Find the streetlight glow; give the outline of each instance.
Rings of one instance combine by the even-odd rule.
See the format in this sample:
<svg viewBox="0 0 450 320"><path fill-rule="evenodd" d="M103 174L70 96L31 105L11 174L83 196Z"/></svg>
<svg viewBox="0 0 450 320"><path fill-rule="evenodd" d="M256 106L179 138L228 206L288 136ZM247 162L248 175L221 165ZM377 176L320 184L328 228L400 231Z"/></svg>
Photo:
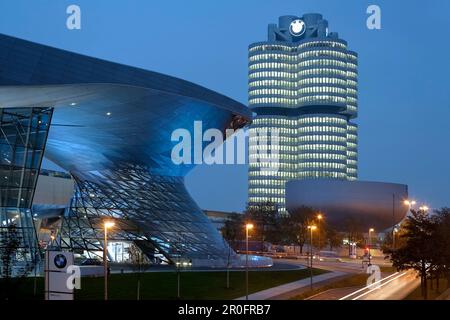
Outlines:
<svg viewBox="0 0 450 320"><path fill-rule="evenodd" d="M108 248L107 250L108 244L108 234L107 230L113 227L116 224L112 221L107 221L104 221L104 233L103 254L104 274L104 299L108 301L108 265L107 254Z"/></svg>
<svg viewBox="0 0 450 320"><path fill-rule="evenodd" d="M321 220L323 218L322 214L318 214L317 217L317 219Z"/></svg>
<svg viewBox="0 0 450 320"><path fill-rule="evenodd" d="M371 247L371 232L374 232L374 228L370 228L369 230L368 243L368 257L369 261L368 264L370 267L371 263L371 255L370 251Z"/></svg>
<svg viewBox="0 0 450 320"><path fill-rule="evenodd" d="M248 261L249 243L249 231L255 226L251 223L247 223L245 226L246 230L246 268L245 272L246 288L246 300L248 300L248 293L249 289L248 280Z"/></svg>
<svg viewBox="0 0 450 320"><path fill-rule="evenodd" d="M107 229L111 228L116 224L112 221L105 221L104 224L105 229Z"/></svg>
<svg viewBox="0 0 450 320"><path fill-rule="evenodd" d="M309 267L310 271L310 288L312 291L313 287L313 273L312 269L313 261L313 231L317 229L317 226L313 225L311 225L307 227L310 232L310 250L309 248L310 254L310 263Z"/></svg>

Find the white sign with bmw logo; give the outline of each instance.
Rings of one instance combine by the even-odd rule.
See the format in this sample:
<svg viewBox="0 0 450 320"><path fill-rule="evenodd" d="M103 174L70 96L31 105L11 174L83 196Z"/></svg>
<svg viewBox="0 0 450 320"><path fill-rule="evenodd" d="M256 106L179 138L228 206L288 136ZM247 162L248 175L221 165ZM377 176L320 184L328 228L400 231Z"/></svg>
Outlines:
<svg viewBox="0 0 450 320"><path fill-rule="evenodd" d="M304 34L306 30L306 25L304 21L300 19L296 19L292 21L289 28L290 33L294 36L300 36Z"/></svg>
<svg viewBox="0 0 450 320"><path fill-rule="evenodd" d="M45 293L46 300L73 300L73 288L69 288L67 285L67 281L72 274L67 269L74 264L74 258L73 253L60 251L47 251L45 259L46 263L45 274Z"/></svg>

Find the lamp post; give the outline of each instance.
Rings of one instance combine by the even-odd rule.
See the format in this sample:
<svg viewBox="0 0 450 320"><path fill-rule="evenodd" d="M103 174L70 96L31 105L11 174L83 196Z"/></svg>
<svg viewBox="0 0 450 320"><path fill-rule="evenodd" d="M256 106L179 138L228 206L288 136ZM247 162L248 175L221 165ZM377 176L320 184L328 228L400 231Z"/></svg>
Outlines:
<svg viewBox="0 0 450 320"><path fill-rule="evenodd" d="M368 244L368 253L369 261L368 266L371 266L371 232L374 232L374 229L372 228L369 229Z"/></svg>
<svg viewBox="0 0 450 320"><path fill-rule="evenodd" d="M409 208L409 212L411 209L416 203L416 201L414 200L410 200L406 199L408 200L404 200L404 204L408 206Z"/></svg>
<svg viewBox="0 0 450 320"><path fill-rule="evenodd" d="M310 231L310 288L312 291L313 285L313 268L312 270L313 264L312 246L313 240L313 231L317 229L318 228L314 225L310 226L307 227Z"/></svg>
<svg viewBox="0 0 450 320"><path fill-rule="evenodd" d="M321 240L320 235L321 231L321 221L323 218L323 216L320 212L317 216L318 222L318 257L320 261Z"/></svg>
<svg viewBox="0 0 450 320"><path fill-rule="evenodd" d="M55 236L53 234L49 237L51 238L50 245L51 246L52 246L55 240Z"/></svg>
<svg viewBox="0 0 450 320"><path fill-rule="evenodd" d="M253 224L249 223L248 222L245 226L246 230L246 300L248 300L249 283L248 280L248 260L249 242L248 243L249 236L249 230L253 229Z"/></svg>
<svg viewBox="0 0 450 320"><path fill-rule="evenodd" d="M110 221L105 221L104 224L104 250L103 254L104 270L104 300L108 300L108 275L107 256L107 235L108 237L107 231L108 229L113 227L114 226L114 222Z"/></svg>
<svg viewBox="0 0 450 320"><path fill-rule="evenodd" d="M393 229L393 236L392 234L393 238L393 249L395 249L396 245L396 234L398 231L398 230L395 226Z"/></svg>

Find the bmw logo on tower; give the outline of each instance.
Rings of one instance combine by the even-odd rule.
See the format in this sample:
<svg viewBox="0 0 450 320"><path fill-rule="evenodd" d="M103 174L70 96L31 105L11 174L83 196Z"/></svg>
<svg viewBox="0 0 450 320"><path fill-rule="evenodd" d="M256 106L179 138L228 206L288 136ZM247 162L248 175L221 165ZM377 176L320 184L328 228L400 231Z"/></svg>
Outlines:
<svg viewBox="0 0 450 320"><path fill-rule="evenodd" d="M306 25L304 21L300 19L295 19L297 20L292 21L289 28L290 32L293 36L299 36L303 35L306 30Z"/></svg>

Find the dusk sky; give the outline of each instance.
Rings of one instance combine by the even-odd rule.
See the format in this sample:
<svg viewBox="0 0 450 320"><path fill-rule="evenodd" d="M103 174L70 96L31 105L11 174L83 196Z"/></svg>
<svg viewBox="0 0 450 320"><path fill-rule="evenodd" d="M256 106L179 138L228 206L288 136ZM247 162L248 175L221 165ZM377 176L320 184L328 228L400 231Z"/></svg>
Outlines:
<svg viewBox="0 0 450 320"><path fill-rule="evenodd" d="M349 43L349 48L359 53L359 115L355 122L359 124L359 179L402 183L409 185L410 197L433 208L450 206L450 91L448 78L450 74L450 42L448 36L450 29L450 4L449 0L421 1L322 1L318 0L226 1L73 0L1 0L0 5L0 32L9 35L95 57L172 75L204 86L247 104L247 48L250 43L266 40L267 25L278 21L280 15L301 15L312 12L321 13L329 22L330 31L335 31ZM243 211L247 197L247 165L203 165L194 169L187 178L187 185L194 198L203 209ZM69 31L66 27L66 7L72 4L80 5L82 14L82 29ZM371 3L381 6L382 30L369 30L366 26L366 9Z"/></svg>

